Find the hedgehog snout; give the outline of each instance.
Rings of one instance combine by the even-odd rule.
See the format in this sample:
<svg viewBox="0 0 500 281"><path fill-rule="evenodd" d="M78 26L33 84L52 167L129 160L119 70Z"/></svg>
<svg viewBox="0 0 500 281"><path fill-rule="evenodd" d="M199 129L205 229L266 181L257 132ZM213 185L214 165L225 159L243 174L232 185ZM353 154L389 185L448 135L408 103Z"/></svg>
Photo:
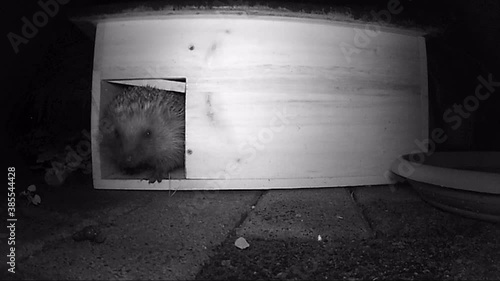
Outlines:
<svg viewBox="0 0 500 281"><path fill-rule="evenodd" d="M134 169L142 166L144 161L138 157L133 155L134 154L126 154L122 156L122 164L124 168Z"/></svg>

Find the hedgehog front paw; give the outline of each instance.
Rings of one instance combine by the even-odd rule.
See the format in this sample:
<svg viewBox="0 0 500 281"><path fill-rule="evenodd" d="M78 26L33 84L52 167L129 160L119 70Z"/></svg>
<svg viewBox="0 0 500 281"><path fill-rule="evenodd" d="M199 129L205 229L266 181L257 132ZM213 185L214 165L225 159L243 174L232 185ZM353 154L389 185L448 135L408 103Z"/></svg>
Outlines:
<svg viewBox="0 0 500 281"><path fill-rule="evenodd" d="M148 183L152 184L156 182L161 183L162 179L164 178L163 175L164 173L161 171L156 170L154 171L153 171L148 179Z"/></svg>

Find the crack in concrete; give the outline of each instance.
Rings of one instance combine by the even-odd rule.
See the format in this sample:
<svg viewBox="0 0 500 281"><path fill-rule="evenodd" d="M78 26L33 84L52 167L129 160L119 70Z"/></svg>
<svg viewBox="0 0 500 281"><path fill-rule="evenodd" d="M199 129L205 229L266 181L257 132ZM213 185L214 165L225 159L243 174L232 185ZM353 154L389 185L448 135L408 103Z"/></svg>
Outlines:
<svg viewBox="0 0 500 281"><path fill-rule="evenodd" d="M251 207L251 209L241 214L240 218L236 223L232 230L227 233L229 234L225 237L227 238L232 236L236 234L236 230L241 226L250 214L255 208L253 210ZM256 206L257 204L260 200L268 191L269 190L264 190L266 191L261 191L260 193L252 203L251 206L257 207Z"/></svg>
<svg viewBox="0 0 500 281"><path fill-rule="evenodd" d="M376 237L376 233L373 227L373 222L369 220L365 213L366 213L366 211L364 207L358 202L355 192L356 187L353 187L349 188L345 188L346 191L349 192L351 198L355 206L355 208L360 217L367 228L370 232L371 237Z"/></svg>

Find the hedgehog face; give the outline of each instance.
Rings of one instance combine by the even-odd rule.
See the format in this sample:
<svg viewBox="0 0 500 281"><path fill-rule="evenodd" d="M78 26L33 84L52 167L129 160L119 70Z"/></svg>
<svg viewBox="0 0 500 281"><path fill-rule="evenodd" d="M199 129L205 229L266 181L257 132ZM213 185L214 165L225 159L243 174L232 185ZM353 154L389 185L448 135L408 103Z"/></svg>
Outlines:
<svg viewBox="0 0 500 281"><path fill-rule="evenodd" d="M149 169L156 175L163 175L164 172L183 165L184 161L185 139L184 96L177 94L149 87L128 87L109 104L104 114L103 119L108 126L101 126L101 152L120 169L129 174L135 174Z"/></svg>
<svg viewBox="0 0 500 281"><path fill-rule="evenodd" d="M140 120L132 119L118 124L114 131L114 137L116 140L116 145L120 148L116 151L120 154L115 156L121 160L117 161L125 168L139 168L143 166L147 166L154 159L154 155L156 144L156 135L157 133L152 125Z"/></svg>

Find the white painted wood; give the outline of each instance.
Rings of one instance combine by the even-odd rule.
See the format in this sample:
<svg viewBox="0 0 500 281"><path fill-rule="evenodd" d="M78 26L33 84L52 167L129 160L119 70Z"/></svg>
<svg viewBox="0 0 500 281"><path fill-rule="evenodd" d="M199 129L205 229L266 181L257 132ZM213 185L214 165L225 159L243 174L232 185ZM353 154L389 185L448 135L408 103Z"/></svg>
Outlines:
<svg viewBox="0 0 500 281"><path fill-rule="evenodd" d="M381 32L365 41L359 49L359 29L336 25L327 21L283 18L239 16L177 16L172 18L114 21L99 23L96 41L95 71L101 79L161 78L182 77L187 78L186 103L186 150L186 176L189 180L179 180L179 189L183 188L185 181L195 190L220 177L230 178L234 188L278 188L291 187L381 184L389 182L382 176L397 156L415 150L414 140L427 137L426 92L425 42L419 37L397 33ZM137 186L137 181L119 181L122 186ZM100 100L98 90L93 88L94 100ZM109 180L95 186L113 185ZM153 188L146 184L143 188Z"/></svg>
<svg viewBox="0 0 500 281"><path fill-rule="evenodd" d="M313 178L291 179L218 179L205 180L187 179L164 180L160 183L151 184L144 180L118 180L114 179L110 180L94 180L94 188L99 189L117 189L140 190L204 190L208 191L221 190L261 189L276 189L307 188L336 187L359 185L356 183L366 184L370 183L373 185L386 184L387 180L381 176L357 177L355 179L346 177L334 178Z"/></svg>
<svg viewBox="0 0 500 281"><path fill-rule="evenodd" d="M186 87L186 83L183 82L171 81L163 79L132 79L130 80L108 80L109 83L113 83L117 84L133 86L149 86L158 88L170 91L185 93Z"/></svg>
<svg viewBox="0 0 500 281"><path fill-rule="evenodd" d="M102 179L102 174L101 172L102 168L101 157L99 145L100 140L99 137L99 120L101 104L100 105L101 81L101 77L99 71L93 70L92 87L92 97L91 120L91 135L92 163L92 174L94 182L94 187L98 185L100 180ZM96 36L96 40L98 40L99 31L98 29ZM97 52L98 45L95 50ZM96 65L94 62L94 66Z"/></svg>

